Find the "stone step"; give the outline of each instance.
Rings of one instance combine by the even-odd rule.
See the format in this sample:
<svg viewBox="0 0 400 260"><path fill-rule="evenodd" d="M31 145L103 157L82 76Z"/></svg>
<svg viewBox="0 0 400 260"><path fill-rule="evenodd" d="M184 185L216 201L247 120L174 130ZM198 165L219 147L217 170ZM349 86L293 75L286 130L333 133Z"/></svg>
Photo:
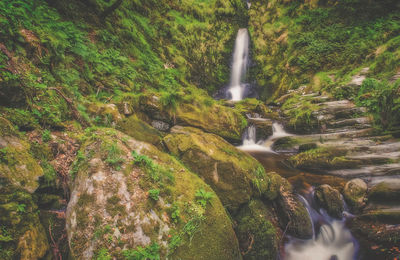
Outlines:
<svg viewBox="0 0 400 260"><path fill-rule="evenodd" d="M327 171L328 174L345 178L354 178L359 177L368 180L369 177L374 176L391 176L400 175L400 163L392 163L394 164L375 165L367 166L355 169L347 169L335 170Z"/></svg>
<svg viewBox="0 0 400 260"><path fill-rule="evenodd" d="M357 118L352 118L341 120L329 122L326 124L328 128L336 128L345 127L354 126L358 129L366 128L371 127L371 123L372 123L371 119L368 117L361 117Z"/></svg>

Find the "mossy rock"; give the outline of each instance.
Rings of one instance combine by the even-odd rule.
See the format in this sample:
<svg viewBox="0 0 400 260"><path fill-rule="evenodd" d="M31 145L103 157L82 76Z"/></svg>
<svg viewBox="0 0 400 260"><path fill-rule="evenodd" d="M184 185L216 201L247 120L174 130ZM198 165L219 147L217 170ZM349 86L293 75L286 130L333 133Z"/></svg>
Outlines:
<svg viewBox="0 0 400 260"><path fill-rule="evenodd" d="M190 169L197 174L207 183L211 186L218 195L225 206L229 209L233 210L238 208L243 204L248 202L253 195L263 193L261 185L266 179L265 173L263 167L252 157L233 146L220 137L213 134L206 133L196 128L176 126L171 129L171 133L164 138L164 142L171 153L176 156ZM258 185L260 189L256 188Z"/></svg>
<svg viewBox="0 0 400 260"><path fill-rule="evenodd" d="M138 247L147 248L156 244L158 248L155 253L163 259L168 257L172 259L241 259L237 239L226 211L212 189L197 176L186 169L177 160L148 143L138 141L127 135L113 129L98 129L93 131L82 146L80 159L75 163L79 168L71 187L71 198L67 208L67 230L72 256L79 259L91 259L105 250L113 257L120 259L125 254L134 254ZM151 196L150 190L156 191L157 196Z"/></svg>
<svg viewBox="0 0 400 260"><path fill-rule="evenodd" d="M36 205L33 201L32 196L18 186L13 186L7 179L0 178L0 221L1 225L0 234L0 258L5 260L18 259L30 260L33 259L41 259L49 249L49 246L45 231L39 220L38 209Z"/></svg>
<svg viewBox="0 0 400 260"><path fill-rule="evenodd" d="M244 116L248 116L253 118L258 117L266 118L271 119L276 119L278 118L278 114L270 109L261 101L257 99L253 98L247 98L243 100L234 104L235 109L239 111Z"/></svg>
<svg viewBox="0 0 400 260"><path fill-rule="evenodd" d="M319 146L315 143L305 143L307 144L303 144L299 145L299 150L300 154L301 152L305 152L309 150L315 149Z"/></svg>
<svg viewBox="0 0 400 260"><path fill-rule="evenodd" d="M317 202L320 206L321 207L327 210L328 214L332 216L333 217L341 219L342 217L342 213L344 209L344 204L342 200L340 192L329 185L328 184L324 184L319 186L315 189L315 191L314 195Z"/></svg>
<svg viewBox="0 0 400 260"><path fill-rule="evenodd" d="M366 196L367 190L367 184L361 179L354 179L352 180L347 182L345 186L343 191L343 195L346 201L352 210L356 212L360 211L365 205Z"/></svg>
<svg viewBox="0 0 400 260"><path fill-rule="evenodd" d="M206 132L213 133L222 137L228 140L239 141L241 140L242 133L247 125L247 121L240 113L233 109L228 107L214 103L210 106L191 104L182 104L177 108L176 115L177 124L192 126L202 129Z"/></svg>
<svg viewBox="0 0 400 260"><path fill-rule="evenodd" d="M369 217L362 216L351 219L348 225L352 233L358 241L362 250L360 252L360 256L363 259L394 259L398 256L398 252L396 249L400 242L400 228L396 225L389 225L385 223L380 222L375 219ZM399 223L397 217L397 221L395 224Z"/></svg>
<svg viewBox="0 0 400 260"><path fill-rule="evenodd" d="M161 148L162 144L162 134L156 129L151 126L145 122L141 120L134 115L125 118L117 123L117 128L124 133L134 138L139 141L150 143L160 148Z"/></svg>
<svg viewBox="0 0 400 260"><path fill-rule="evenodd" d="M384 201L382 202L389 201L396 201L397 203L399 196L400 198L400 182L382 182L377 184L371 188L368 194L368 200L375 201Z"/></svg>
<svg viewBox="0 0 400 260"><path fill-rule="evenodd" d="M341 169L345 168L347 169L356 168L360 166L360 161L346 158L347 151L333 147L320 147L322 148L311 149L293 156L289 158L289 162L295 167L301 169L316 171L330 169Z"/></svg>
<svg viewBox="0 0 400 260"><path fill-rule="evenodd" d="M235 229L239 242L243 256L243 259L276 259L278 252L279 237L277 228L273 225L271 220L272 214L268 208L261 200L251 200L246 206L241 209L239 213L235 218L237 222L237 226Z"/></svg>
<svg viewBox="0 0 400 260"><path fill-rule="evenodd" d="M36 160L32 156L30 153L30 144L23 140L14 136L0 136L0 177L8 179L13 185L20 187L31 193L33 193L39 186L38 179L44 174L42 169Z"/></svg>
<svg viewBox="0 0 400 260"><path fill-rule="evenodd" d="M276 200L277 204L277 209L278 219L280 223L282 229L287 230L288 234L298 238L304 239L308 239L312 237L313 233L313 227L311 219L308 212L306 208L297 196L293 192L291 186L283 186L280 190L280 194Z"/></svg>
<svg viewBox="0 0 400 260"><path fill-rule="evenodd" d="M92 103L87 103L85 104L87 111L96 122L96 123L100 123L102 125L109 126L113 125L113 126L117 123L123 118L119 111L117 106L114 104L105 104L97 102L90 102Z"/></svg>

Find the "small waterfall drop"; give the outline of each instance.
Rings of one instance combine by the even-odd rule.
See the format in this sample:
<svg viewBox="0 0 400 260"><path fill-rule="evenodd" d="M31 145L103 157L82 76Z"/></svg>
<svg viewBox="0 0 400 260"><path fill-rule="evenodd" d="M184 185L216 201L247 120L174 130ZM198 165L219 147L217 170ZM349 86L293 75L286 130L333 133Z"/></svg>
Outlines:
<svg viewBox="0 0 400 260"><path fill-rule="evenodd" d="M242 100L245 88L245 84L242 82L245 77L247 71L247 67L249 62L249 37L248 30L244 28L239 29L235 42L231 74L229 89L228 90L231 95L231 101L238 101Z"/></svg>
<svg viewBox="0 0 400 260"><path fill-rule="evenodd" d="M331 218L324 210L318 210L311 205L315 205L313 198L313 192L310 192L311 196L307 198L301 197L310 215L313 224L314 232L319 231L315 234L314 234L312 239L307 240L303 240L292 238L290 238L290 242L285 246L285 255L284 259L291 260L299 259L318 260L323 259L350 260L355 259L355 255L357 251L357 244L349 231L345 225L345 218L340 220ZM319 226L319 230L315 230L315 226Z"/></svg>

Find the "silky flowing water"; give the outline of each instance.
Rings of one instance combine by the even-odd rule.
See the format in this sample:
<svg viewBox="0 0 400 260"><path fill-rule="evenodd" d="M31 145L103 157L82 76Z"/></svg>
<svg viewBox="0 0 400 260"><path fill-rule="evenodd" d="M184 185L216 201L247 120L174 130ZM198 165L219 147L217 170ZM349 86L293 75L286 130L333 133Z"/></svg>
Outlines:
<svg viewBox="0 0 400 260"><path fill-rule="evenodd" d="M243 99L245 88L244 82L247 71L249 60L249 37L248 30L244 28L239 29L235 42L232 65L230 82L228 90L231 96L231 101L239 101Z"/></svg>
<svg viewBox="0 0 400 260"><path fill-rule="evenodd" d="M314 234L312 239L304 240L288 236L284 237L286 242L280 258L287 260L349 260L356 259L358 248L358 244L346 226L346 220L352 216L348 212L344 212L342 219L335 219L329 216L325 210L319 208L314 200L314 192L313 185L324 184L328 177L324 177L309 173L302 172L292 168L285 162L289 155L285 153L280 153L273 151L272 147L274 142L283 137L292 135L285 131L282 125L275 123L273 125L273 135L266 140L256 140L256 129L253 125L248 128L243 138L243 143L239 148L249 153L259 161L264 166L267 171L273 171L284 177L294 180L300 176L312 183L303 182L292 183L297 191L298 195L301 199L306 207L313 224ZM334 178L333 180L340 184L341 178Z"/></svg>

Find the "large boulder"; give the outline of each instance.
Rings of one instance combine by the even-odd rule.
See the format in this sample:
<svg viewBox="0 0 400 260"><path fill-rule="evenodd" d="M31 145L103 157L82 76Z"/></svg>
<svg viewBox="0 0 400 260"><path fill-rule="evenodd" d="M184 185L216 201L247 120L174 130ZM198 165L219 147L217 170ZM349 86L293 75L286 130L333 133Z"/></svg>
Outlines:
<svg viewBox="0 0 400 260"><path fill-rule="evenodd" d="M124 256L135 257L156 257L176 259L241 259L237 240L230 221L224 208L212 189L197 176L190 172L171 156L160 151L153 145L138 141L122 133L112 129L99 129L92 133L87 132L87 141L83 144L73 168L77 169L71 188L72 193L67 209L67 230L71 254L78 259L91 259L95 257L106 256L120 259Z"/></svg>
<svg viewBox="0 0 400 260"><path fill-rule="evenodd" d="M373 186L370 190L368 194L368 199L374 201L383 201L381 202L393 201L397 202L400 197L400 181L398 180L393 180L389 182L385 181L381 182Z"/></svg>
<svg viewBox="0 0 400 260"><path fill-rule="evenodd" d="M313 233L313 227L311 219L309 214L306 208L299 198L293 192L291 185L287 183L281 186L279 190L279 194L276 199L277 209L278 218L282 229L287 230L288 234L298 238L304 239L308 239L312 237Z"/></svg>
<svg viewBox="0 0 400 260"><path fill-rule="evenodd" d="M210 106L200 106L193 104L181 104L176 111L176 119L178 124L197 127L207 132L216 134L229 140L240 141L243 132L247 124L246 119L238 112L234 109L214 103Z"/></svg>
<svg viewBox="0 0 400 260"><path fill-rule="evenodd" d="M248 202L253 195L258 192L262 193L265 180L265 172L261 165L251 156L239 150L220 137L213 134L206 133L196 128L176 126L171 129L171 133L164 138L164 143L172 154L176 156L190 169L197 174L207 183L212 187L226 207L233 210Z"/></svg>
<svg viewBox="0 0 400 260"><path fill-rule="evenodd" d="M358 212L361 208L365 206L365 202L367 189L367 185L363 180L358 178L359 179L354 179L347 182L345 186L343 191L343 195L346 201L350 207L353 211Z"/></svg>
<svg viewBox="0 0 400 260"><path fill-rule="evenodd" d="M328 184L324 184L317 187L314 194L317 203L323 208L327 210L327 213L333 217L338 218L342 218L342 214L344 209L344 204L339 191L333 188L329 185Z"/></svg>
<svg viewBox="0 0 400 260"><path fill-rule="evenodd" d="M162 134L156 129L145 122L139 119L136 115L132 115L122 120L117 123L117 128L124 133L130 136L135 138L136 140L145 142L150 143L158 147L161 147L162 141Z"/></svg>
<svg viewBox="0 0 400 260"><path fill-rule="evenodd" d="M279 239L279 234L278 229L274 226L272 221L273 215L270 209L260 200L251 200L246 206L241 209L236 219L238 224L235 229L244 259L276 259L278 253Z"/></svg>
<svg viewBox="0 0 400 260"><path fill-rule="evenodd" d="M31 260L40 259L45 256L49 249L49 246L45 231L39 220L38 209L37 205L34 202L31 194L27 192L19 186L15 186L6 179L0 177L0 221L1 225L0 234L0 259L9 260L14 259Z"/></svg>
<svg viewBox="0 0 400 260"><path fill-rule="evenodd" d="M0 177L9 180L10 183L25 190L30 193L33 193L39 186L39 177L43 176L43 170L38 163L32 156L30 153L30 144L24 140L14 135L8 134L0 136Z"/></svg>

